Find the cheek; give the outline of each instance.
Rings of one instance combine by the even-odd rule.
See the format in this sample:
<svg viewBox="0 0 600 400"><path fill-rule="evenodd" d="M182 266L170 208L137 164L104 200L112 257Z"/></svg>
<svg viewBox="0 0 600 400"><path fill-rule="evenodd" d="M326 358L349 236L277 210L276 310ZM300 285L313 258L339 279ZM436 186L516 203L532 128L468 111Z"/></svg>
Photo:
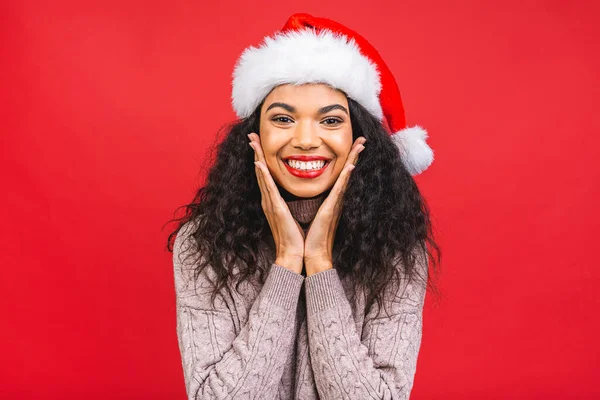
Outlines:
<svg viewBox="0 0 600 400"><path fill-rule="evenodd" d="M261 145L267 166L272 173L276 173L279 169L278 164L278 159L280 151L284 145L283 141L281 139L281 135L271 134L268 132L264 132L266 133L261 133L260 139L261 141Z"/></svg>
<svg viewBox="0 0 600 400"><path fill-rule="evenodd" d="M335 152L336 153L336 157L335 162L332 169L332 175L336 178L338 177L347 161L349 153L349 148L344 147Z"/></svg>
<svg viewBox="0 0 600 400"><path fill-rule="evenodd" d="M272 156L272 155L277 153L280 147L277 142L277 135L272 133L267 130L261 130L260 138L261 146L262 150L266 157Z"/></svg>
<svg viewBox="0 0 600 400"><path fill-rule="evenodd" d="M331 145L338 159L338 161L342 161L342 165L346 161L348 157L352 147L352 133L351 131L343 135L338 138Z"/></svg>

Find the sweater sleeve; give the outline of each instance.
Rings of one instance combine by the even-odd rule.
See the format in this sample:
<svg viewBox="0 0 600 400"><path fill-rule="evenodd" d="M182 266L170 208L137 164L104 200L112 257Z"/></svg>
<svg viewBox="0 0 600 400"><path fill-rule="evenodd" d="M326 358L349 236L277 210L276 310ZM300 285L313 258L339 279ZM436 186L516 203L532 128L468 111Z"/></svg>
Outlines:
<svg viewBox="0 0 600 400"><path fill-rule="evenodd" d="M422 312L425 296L425 287L415 282L401 284L397 293L388 292L384 298L390 318L383 309L376 320L377 301L367 313L361 336L356 330L352 310L336 270L331 269L306 277L307 323L311 361L316 384L321 399L385 399L392 400L409 399L413 384L422 334ZM427 277L427 267L424 271Z"/></svg>
<svg viewBox="0 0 600 400"><path fill-rule="evenodd" d="M185 244L181 230L174 243L173 258L176 294L177 334L187 395L187 399L219 399L252 398L275 399L286 360L280 354L288 354L293 342L296 311L300 290L305 277L276 264L272 264L264 285L250 309L246 323L236 335L234 322L237 318L234 307L229 308L222 295L217 296L214 308L210 300L212 288L209 284L210 266L205 267L195 286L192 280L194 267L185 260L191 247Z"/></svg>

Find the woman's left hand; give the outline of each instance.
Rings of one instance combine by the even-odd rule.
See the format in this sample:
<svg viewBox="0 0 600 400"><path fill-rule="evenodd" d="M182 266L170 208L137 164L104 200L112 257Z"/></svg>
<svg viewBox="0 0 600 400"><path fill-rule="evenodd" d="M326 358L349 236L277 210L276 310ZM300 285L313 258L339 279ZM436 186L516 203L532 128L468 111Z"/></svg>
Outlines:
<svg viewBox="0 0 600 400"><path fill-rule="evenodd" d="M355 165L358 159L358 154L365 148L363 145L367 140L363 137L359 137L355 141L342 170L328 197L323 202L310 226L305 239L304 257L304 261L307 277L313 274L329 269L333 268L332 257L333 244L343 204L343 198L347 187L351 172Z"/></svg>

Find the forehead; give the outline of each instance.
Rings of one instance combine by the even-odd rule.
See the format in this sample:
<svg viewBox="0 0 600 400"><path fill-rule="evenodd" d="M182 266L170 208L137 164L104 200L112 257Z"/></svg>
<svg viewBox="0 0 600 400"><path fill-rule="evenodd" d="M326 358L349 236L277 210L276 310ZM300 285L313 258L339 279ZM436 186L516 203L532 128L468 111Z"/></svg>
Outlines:
<svg viewBox="0 0 600 400"><path fill-rule="evenodd" d="M303 108L309 109L321 107L336 103L347 107L348 104L346 96L343 92L326 84L320 83L306 83L301 85L287 84L283 84L274 88L265 99L264 104L266 107L273 102L283 102L294 106L300 109Z"/></svg>

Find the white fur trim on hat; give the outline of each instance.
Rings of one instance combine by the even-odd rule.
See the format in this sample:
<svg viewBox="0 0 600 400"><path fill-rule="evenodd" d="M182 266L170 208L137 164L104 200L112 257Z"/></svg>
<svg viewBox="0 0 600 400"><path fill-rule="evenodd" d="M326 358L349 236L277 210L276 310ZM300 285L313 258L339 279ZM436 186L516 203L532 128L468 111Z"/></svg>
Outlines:
<svg viewBox="0 0 600 400"><path fill-rule="evenodd" d="M282 84L325 83L344 92L359 103L382 121L383 113L379 100L381 85L380 76L376 64L362 54L354 39L325 30L317 32L313 29L308 29L288 31L284 33L278 32L274 36L265 38L263 44L258 48L251 46L244 50L237 63L233 73L232 106L239 118L248 118L274 87Z"/></svg>
<svg viewBox="0 0 600 400"><path fill-rule="evenodd" d="M428 135L426 130L418 125L403 129L390 136L400 151L402 160L408 171L414 176L424 171L430 166L434 159L434 155L433 151L426 142Z"/></svg>

